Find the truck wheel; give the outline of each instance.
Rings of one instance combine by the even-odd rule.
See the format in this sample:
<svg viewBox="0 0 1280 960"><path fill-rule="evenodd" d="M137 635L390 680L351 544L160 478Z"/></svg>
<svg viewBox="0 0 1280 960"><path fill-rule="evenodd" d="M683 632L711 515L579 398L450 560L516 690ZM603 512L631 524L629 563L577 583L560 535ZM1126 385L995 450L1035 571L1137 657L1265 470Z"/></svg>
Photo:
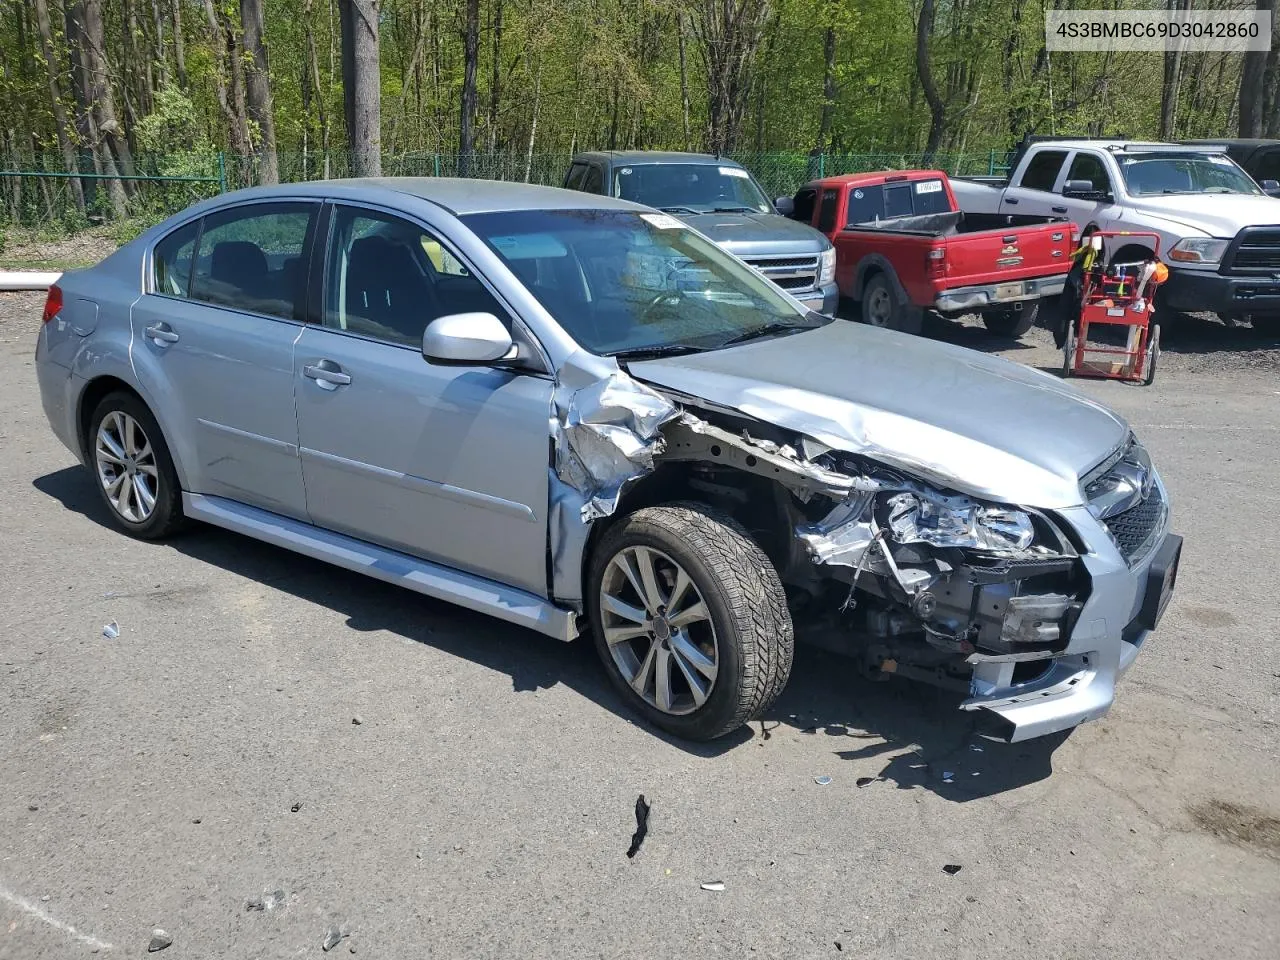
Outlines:
<svg viewBox="0 0 1280 960"><path fill-rule="evenodd" d="M1040 308L1040 301L1036 301L1020 310L1008 308L987 311L981 314L985 327L993 334L1015 338L1019 338L1029 331L1036 324Z"/></svg>
<svg viewBox="0 0 1280 960"><path fill-rule="evenodd" d="M910 304L901 304L887 276L882 273L875 273L866 283L862 292L862 320L867 324L914 334L920 333L923 323L923 310Z"/></svg>
<svg viewBox="0 0 1280 960"><path fill-rule="evenodd" d="M682 738L705 741L728 734L767 709L786 685L794 653L793 625L780 579L768 558L736 520L698 503L676 503L636 511L608 530L591 556L588 585L588 610L598 652L614 687L649 722Z"/></svg>
<svg viewBox="0 0 1280 960"><path fill-rule="evenodd" d="M166 444L158 424L147 406L133 394L121 391L106 395L91 414L86 445L89 465L96 478L96 486L116 526L131 536L149 540L160 539L178 530L184 523L179 482Z"/></svg>

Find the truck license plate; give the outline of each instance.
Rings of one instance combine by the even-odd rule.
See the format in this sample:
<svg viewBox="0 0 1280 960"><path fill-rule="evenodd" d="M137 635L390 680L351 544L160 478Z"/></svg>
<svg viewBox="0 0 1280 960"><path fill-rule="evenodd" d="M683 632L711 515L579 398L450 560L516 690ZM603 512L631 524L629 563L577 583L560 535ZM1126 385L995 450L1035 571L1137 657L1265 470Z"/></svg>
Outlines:
<svg viewBox="0 0 1280 960"><path fill-rule="evenodd" d="M1015 282L1011 283L997 284L995 288L995 300L1001 300L1015 299L1022 296L1024 292L1024 286L1022 282Z"/></svg>

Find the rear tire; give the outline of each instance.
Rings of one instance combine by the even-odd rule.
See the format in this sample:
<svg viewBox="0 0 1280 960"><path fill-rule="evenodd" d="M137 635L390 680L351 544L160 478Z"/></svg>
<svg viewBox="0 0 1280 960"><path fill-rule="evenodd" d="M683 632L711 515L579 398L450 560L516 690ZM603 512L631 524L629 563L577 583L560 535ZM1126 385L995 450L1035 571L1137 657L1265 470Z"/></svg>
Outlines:
<svg viewBox="0 0 1280 960"><path fill-rule="evenodd" d="M997 309L983 312L981 316L985 326L991 333L1016 339L1027 333L1037 322L1041 302L1037 300L1019 310L1008 308Z"/></svg>
<svg viewBox="0 0 1280 960"><path fill-rule="evenodd" d="M877 272L868 279L863 287L861 305L862 320L869 325L890 329L912 334L919 334L923 326L923 310L913 304L900 302L893 284L884 273Z"/></svg>
<svg viewBox="0 0 1280 960"><path fill-rule="evenodd" d="M130 536L147 540L161 539L179 530L185 522L181 504L181 490L172 459L157 421L144 403L136 395L118 390L104 397L91 414L86 439L87 460L94 477L95 486L115 525Z"/></svg>
<svg viewBox="0 0 1280 960"><path fill-rule="evenodd" d="M769 559L738 523L726 515L699 503L677 503L635 511L608 530L594 551L589 564L588 610L597 650L612 684L626 701L649 722L681 738L706 742L728 734L762 713L774 702L788 680L794 653L794 629L781 582Z"/></svg>

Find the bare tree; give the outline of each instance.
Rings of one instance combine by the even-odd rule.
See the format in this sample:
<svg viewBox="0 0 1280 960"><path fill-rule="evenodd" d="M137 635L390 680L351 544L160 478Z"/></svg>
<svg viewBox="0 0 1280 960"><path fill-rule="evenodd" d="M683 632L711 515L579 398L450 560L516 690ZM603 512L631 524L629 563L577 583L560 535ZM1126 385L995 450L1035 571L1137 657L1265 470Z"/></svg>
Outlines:
<svg viewBox="0 0 1280 960"><path fill-rule="evenodd" d="M501 50L503 26L503 0L494 0L492 44L492 70L490 90L489 119L489 149L491 153L497 149L497 134L501 84ZM541 75L541 70L539 66L539 80Z"/></svg>
<svg viewBox="0 0 1280 960"><path fill-rule="evenodd" d="M186 64L181 10L182 0L172 0L171 5L172 31L177 80L180 87L185 90L188 86L188 78Z"/></svg>
<svg viewBox="0 0 1280 960"><path fill-rule="evenodd" d="M1264 117L1267 98L1266 76L1268 61L1272 55L1266 51L1249 51L1244 54L1239 89L1239 115L1238 136L1243 137L1260 137L1263 133L1265 122ZM1275 16L1275 0L1256 0L1256 10L1269 11ZM1273 24L1273 52L1275 39L1275 24Z"/></svg>
<svg viewBox="0 0 1280 960"><path fill-rule="evenodd" d="M695 4L690 3L693 32L698 41L708 83L708 148L717 153L730 152L735 148L749 104L751 70L771 12L771 0L701 0Z"/></svg>
<svg viewBox="0 0 1280 960"><path fill-rule="evenodd" d="M230 59L232 78L239 78L238 61L235 55L237 45L229 31L224 29L224 18L215 8L213 0L202 0L211 36L214 59L213 75L215 94L220 110L228 126L231 152L239 157L250 153L250 141L246 116L243 107L243 97L237 82L234 92L229 88L228 63Z"/></svg>
<svg viewBox="0 0 1280 960"><path fill-rule="evenodd" d="M262 0L240 0L241 20L247 65L247 113L257 126L257 141L254 146L257 159L259 180L264 184L276 184L279 180L277 150L267 53L263 32Z"/></svg>
<svg viewBox="0 0 1280 960"><path fill-rule="evenodd" d="M107 181L114 213L118 216L124 215L128 190L117 176L133 174L133 160L124 131L117 117L114 96L110 80L111 72L107 58L101 0L85 0L76 5L82 19L78 22L80 38L84 45L87 98L94 120L94 126L101 143L101 157L105 173L112 178Z"/></svg>
<svg viewBox="0 0 1280 960"><path fill-rule="evenodd" d="M1163 140L1173 139L1177 116L1183 55L1183 50L1180 45L1175 49L1164 52L1164 65L1161 93L1160 131L1158 136ZM1190 10L1192 0L1167 0L1167 9L1173 12Z"/></svg>
<svg viewBox="0 0 1280 960"><path fill-rule="evenodd" d="M35 11L42 56L45 62L49 89L55 121L57 140L68 173L77 172L78 165L70 125L59 80L59 72L53 40L51 23L46 0L35 0ZM71 179L70 184L78 213L82 216L86 213L82 181L78 179Z"/></svg>
<svg viewBox="0 0 1280 960"><path fill-rule="evenodd" d="M822 100L819 129L815 150L820 153L828 147L831 134L836 103L835 64L836 44L836 34L834 24L829 22L823 31L823 49L824 63ZM833 12L834 4L828 0L826 10L829 17Z"/></svg>
<svg viewBox="0 0 1280 960"><path fill-rule="evenodd" d="M477 105L476 77L478 64L479 30L479 0L466 0L465 23L463 34L464 46L464 78L461 96L459 138L459 175L466 176L469 171L470 155L474 149L474 121Z"/></svg>
<svg viewBox="0 0 1280 960"><path fill-rule="evenodd" d="M946 130L946 105L939 93L933 76L929 48L929 43L934 21L934 0L923 0L917 27L916 42L916 66L922 92L930 110L930 127L922 162L929 164L939 148Z"/></svg>
<svg viewBox="0 0 1280 960"><path fill-rule="evenodd" d="M348 137L354 176L381 176L379 20L382 0L341 0L341 20L344 99Z"/></svg>

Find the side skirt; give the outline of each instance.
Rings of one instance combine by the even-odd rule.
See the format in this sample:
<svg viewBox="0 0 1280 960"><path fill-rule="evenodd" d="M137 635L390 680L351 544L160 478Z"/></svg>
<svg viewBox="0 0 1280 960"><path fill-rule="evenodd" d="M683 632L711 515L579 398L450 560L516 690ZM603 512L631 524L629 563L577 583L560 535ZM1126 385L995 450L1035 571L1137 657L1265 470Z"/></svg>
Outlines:
<svg viewBox="0 0 1280 960"><path fill-rule="evenodd" d="M564 641L570 641L578 635L577 615L535 595L476 576L217 496L183 493L183 507L185 515L293 551L515 624Z"/></svg>

